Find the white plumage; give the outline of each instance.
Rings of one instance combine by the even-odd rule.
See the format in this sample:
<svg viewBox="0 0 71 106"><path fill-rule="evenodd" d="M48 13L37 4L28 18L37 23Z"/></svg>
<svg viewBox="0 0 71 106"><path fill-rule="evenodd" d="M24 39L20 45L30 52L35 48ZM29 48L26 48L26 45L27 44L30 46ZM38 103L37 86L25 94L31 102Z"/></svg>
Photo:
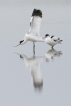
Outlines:
<svg viewBox="0 0 71 106"><path fill-rule="evenodd" d="M33 51L35 55L35 43L34 42L44 42L50 45L51 47L52 45L52 49L54 45L55 46L57 44L61 44L62 40L60 40L60 38L53 36L48 35L50 34L46 34L43 40L42 37L40 35L40 29L42 18L42 11L37 9L34 9L31 16L30 21L30 27L29 31L25 34L24 39L20 41L18 45L14 47L17 47L19 45L25 44L28 40L29 41L33 42Z"/></svg>
<svg viewBox="0 0 71 106"><path fill-rule="evenodd" d="M43 42L44 41L40 35L40 29L42 17L42 11L40 10L34 9L32 13L32 15L30 21L30 29L29 30L25 35L23 40L21 40L17 46L20 45L24 44L28 41L35 42Z"/></svg>
<svg viewBox="0 0 71 106"><path fill-rule="evenodd" d="M42 21L41 17L37 16L34 16L32 19L31 25L30 28L31 26L31 31L30 32L39 37L40 37L40 31L41 19Z"/></svg>
<svg viewBox="0 0 71 106"><path fill-rule="evenodd" d="M55 46L57 44L61 44L62 40L59 38L55 36L51 36L48 34L46 34L44 38L44 42L50 45L51 47L52 45L52 49L54 45Z"/></svg>

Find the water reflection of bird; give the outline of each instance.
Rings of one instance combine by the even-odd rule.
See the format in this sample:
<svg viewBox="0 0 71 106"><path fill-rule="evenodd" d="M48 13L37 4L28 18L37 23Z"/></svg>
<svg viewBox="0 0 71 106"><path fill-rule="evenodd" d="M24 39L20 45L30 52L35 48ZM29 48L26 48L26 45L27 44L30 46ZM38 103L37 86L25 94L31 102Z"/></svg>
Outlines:
<svg viewBox="0 0 71 106"><path fill-rule="evenodd" d="M40 64L42 61L44 57L38 56L40 57L33 57L29 58L25 55L20 55L20 58L23 59L26 66L27 67L31 70L31 74L33 79L33 83L34 87L39 89L40 91L43 86L43 80L40 68Z"/></svg>
<svg viewBox="0 0 71 106"><path fill-rule="evenodd" d="M56 51L55 49L51 49L47 52L46 52L45 56L47 62L48 61L55 58L55 57L59 57L62 53L61 51Z"/></svg>

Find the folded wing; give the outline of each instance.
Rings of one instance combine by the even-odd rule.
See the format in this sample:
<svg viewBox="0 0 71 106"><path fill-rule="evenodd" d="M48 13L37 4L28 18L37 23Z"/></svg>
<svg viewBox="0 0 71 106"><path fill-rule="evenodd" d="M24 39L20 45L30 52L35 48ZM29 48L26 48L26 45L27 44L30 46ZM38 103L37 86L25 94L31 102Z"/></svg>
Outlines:
<svg viewBox="0 0 71 106"><path fill-rule="evenodd" d="M51 40L52 39L55 41L57 41L61 39L55 36L51 36Z"/></svg>

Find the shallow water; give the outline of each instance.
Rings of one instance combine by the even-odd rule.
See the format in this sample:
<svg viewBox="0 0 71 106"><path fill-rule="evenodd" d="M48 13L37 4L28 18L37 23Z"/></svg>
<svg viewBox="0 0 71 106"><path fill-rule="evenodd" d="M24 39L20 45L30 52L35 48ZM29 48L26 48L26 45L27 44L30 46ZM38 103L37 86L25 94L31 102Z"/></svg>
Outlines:
<svg viewBox="0 0 71 106"><path fill-rule="evenodd" d="M70 5L57 5L59 6L53 5L49 5L45 3L43 5L41 4L29 3L31 4L6 5L5 7L5 4L0 7L0 57L0 105L3 106L37 106L65 106L70 106L71 104L71 70L70 61L71 63L70 57L71 51L70 47L71 33L71 9ZM33 57L33 46L31 42L27 42L25 45L14 48L13 46L18 44L19 41L23 38L24 34L28 31L29 27L29 22L31 14L32 9L35 8L40 8L43 12L43 18L41 28L41 35L43 38L45 34L48 33L51 35L55 35L59 37L63 40L62 44L58 45L55 46L53 51L50 46L44 43L36 43L36 46L35 51L36 49L35 57Z"/></svg>

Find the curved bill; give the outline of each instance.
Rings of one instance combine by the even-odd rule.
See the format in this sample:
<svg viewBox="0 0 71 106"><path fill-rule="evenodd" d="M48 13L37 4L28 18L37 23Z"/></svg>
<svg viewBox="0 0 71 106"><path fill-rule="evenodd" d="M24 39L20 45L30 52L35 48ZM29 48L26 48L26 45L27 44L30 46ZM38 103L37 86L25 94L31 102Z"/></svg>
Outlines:
<svg viewBox="0 0 71 106"><path fill-rule="evenodd" d="M16 47L20 45L20 44L17 45L13 47Z"/></svg>

